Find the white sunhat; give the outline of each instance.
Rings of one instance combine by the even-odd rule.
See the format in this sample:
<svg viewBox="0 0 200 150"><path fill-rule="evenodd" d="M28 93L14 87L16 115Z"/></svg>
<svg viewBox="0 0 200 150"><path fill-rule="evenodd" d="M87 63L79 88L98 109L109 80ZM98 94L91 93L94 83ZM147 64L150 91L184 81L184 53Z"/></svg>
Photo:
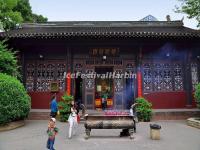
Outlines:
<svg viewBox="0 0 200 150"><path fill-rule="evenodd" d="M55 122L56 122L56 119L55 118L51 118L52 121Z"/></svg>

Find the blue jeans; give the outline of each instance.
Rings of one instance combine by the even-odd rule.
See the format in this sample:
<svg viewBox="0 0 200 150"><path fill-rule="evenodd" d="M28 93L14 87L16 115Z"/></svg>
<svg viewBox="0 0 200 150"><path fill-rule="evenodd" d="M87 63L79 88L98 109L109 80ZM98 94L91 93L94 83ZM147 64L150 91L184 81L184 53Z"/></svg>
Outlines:
<svg viewBox="0 0 200 150"><path fill-rule="evenodd" d="M56 150L52 147L54 146L55 138L53 139L48 138L47 144L47 148L51 150Z"/></svg>

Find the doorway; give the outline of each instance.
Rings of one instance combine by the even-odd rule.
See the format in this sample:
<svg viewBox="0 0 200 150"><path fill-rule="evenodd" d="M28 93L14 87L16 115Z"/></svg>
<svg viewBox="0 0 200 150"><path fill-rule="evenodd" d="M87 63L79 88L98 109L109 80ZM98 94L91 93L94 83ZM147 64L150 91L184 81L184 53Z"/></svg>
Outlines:
<svg viewBox="0 0 200 150"><path fill-rule="evenodd" d="M96 67L95 70L96 74L95 83L95 108L99 108L104 109L112 108L113 106L113 99L114 95L113 90L113 78L109 77L109 74L113 73L113 67L101 66L103 67ZM105 101L105 104L103 104L102 100Z"/></svg>
<svg viewBox="0 0 200 150"><path fill-rule="evenodd" d="M83 82L81 76L77 76L79 77L75 78L75 102L79 104L82 104L83 103L82 98L82 86Z"/></svg>
<svg viewBox="0 0 200 150"><path fill-rule="evenodd" d="M134 86L134 79L132 78L126 78L126 83L125 98L125 102L124 100L125 104L124 105L126 109L130 109L131 106L134 102L134 89L135 91Z"/></svg>

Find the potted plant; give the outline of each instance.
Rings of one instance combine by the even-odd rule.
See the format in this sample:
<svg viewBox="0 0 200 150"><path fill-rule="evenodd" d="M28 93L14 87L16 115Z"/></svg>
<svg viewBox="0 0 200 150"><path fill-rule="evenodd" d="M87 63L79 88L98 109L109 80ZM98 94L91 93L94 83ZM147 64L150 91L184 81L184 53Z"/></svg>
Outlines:
<svg viewBox="0 0 200 150"><path fill-rule="evenodd" d="M74 100L73 96L69 95L66 93L62 96L62 99L58 104L60 115L60 121L62 122L66 122L68 119L70 112L70 108L71 108L70 104L71 106L71 101L72 101Z"/></svg>
<svg viewBox="0 0 200 150"><path fill-rule="evenodd" d="M195 88L195 91L194 96L197 104L197 108L199 108L200 110L200 83L198 83Z"/></svg>
<svg viewBox="0 0 200 150"><path fill-rule="evenodd" d="M139 121L150 121L150 120L152 116L152 104L146 100L146 99L142 97L138 97L137 99L136 97L136 104L137 102L136 109L136 110Z"/></svg>

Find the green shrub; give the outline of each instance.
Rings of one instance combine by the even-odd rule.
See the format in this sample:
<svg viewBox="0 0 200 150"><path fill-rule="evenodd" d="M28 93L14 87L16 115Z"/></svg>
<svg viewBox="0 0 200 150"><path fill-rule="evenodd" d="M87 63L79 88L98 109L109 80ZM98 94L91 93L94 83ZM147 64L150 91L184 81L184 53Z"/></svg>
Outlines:
<svg viewBox="0 0 200 150"><path fill-rule="evenodd" d="M14 52L10 49L8 49L6 43L5 45L5 41L0 41L0 72L3 73L20 78L21 76L18 70L19 66L18 68L16 56L16 52Z"/></svg>
<svg viewBox="0 0 200 150"><path fill-rule="evenodd" d="M27 94L25 89L23 85L15 78L5 74L0 73L0 122L1 126L3 124L9 123L9 122L23 119L27 117L30 110L31 104L29 95Z"/></svg>
<svg viewBox="0 0 200 150"><path fill-rule="evenodd" d="M59 102L58 105L60 113L60 121L65 122L68 120L69 115L71 111L70 108L71 110L71 101L75 100L74 99L73 96L69 95L65 93L62 97L62 101Z"/></svg>
<svg viewBox="0 0 200 150"><path fill-rule="evenodd" d="M198 83L195 88L195 92L194 96L197 103L197 106L200 110L200 83Z"/></svg>
<svg viewBox="0 0 200 150"><path fill-rule="evenodd" d="M152 104L145 99L146 98L140 97L138 98L136 98L136 103L137 103L136 107L136 111L138 116L138 119L141 121L150 121L150 120L152 116Z"/></svg>

